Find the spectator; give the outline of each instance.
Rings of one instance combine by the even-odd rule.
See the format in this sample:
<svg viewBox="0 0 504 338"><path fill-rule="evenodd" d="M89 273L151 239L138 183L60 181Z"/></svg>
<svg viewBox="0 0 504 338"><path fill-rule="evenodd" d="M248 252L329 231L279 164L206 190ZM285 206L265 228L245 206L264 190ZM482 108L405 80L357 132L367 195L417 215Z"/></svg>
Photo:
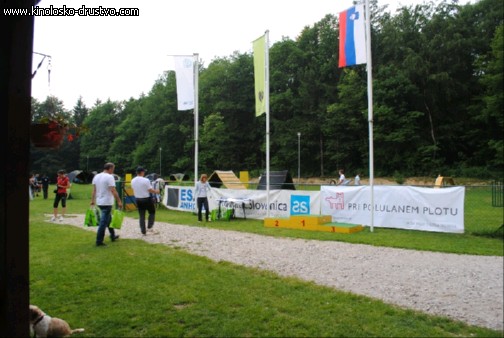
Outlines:
<svg viewBox="0 0 504 338"><path fill-rule="evenodd" d="M43 174L41 179L42 185L43 195L44 199L47 199L48 197L48 195L49 179L47 175Z"/></svg>
<svg viewBox="0 0 504 338"><path fill-rule="evenodd" d="M34 179L34 184L35 196L39 197L39 193L41 190L41 183L39 178L39 174L35 174Z"/></svg>
<svg viewBox="0 0 504 338"><path fill-rule="evenodd" d="M152 179L151 185L154 190L158 190L160 192L153 194L151 194L151 196L154 200L154 202L156 207L156 209L161 201L161 190L164 186L164 183L162 179L160 178L158 178L157 174L153 174Z"/></svg>
<svg viewBox="0 0 504 338"><path fill-rule="evenodd" d="M139 222L141 233L145 236L148 232L155 233L153 228L155 220L155 204L151 194L159 194L159 190L155 189L151 186L151 182L145 177L145 169L142 167L138 167L136 171L137 175L131 182L131 186L133 190L139 214ZM148 219L147 230L145 224L145 214L148 210Z"/></svg>
<svg viewBox="0 0 504 338"><path fill-rule="evenodd" d="M57 220L62 221L66 211L67 189L71 188L70 187L69 179L66 175L66 171L62 169L57 172L58 177L57 178L57 184L55 192L56 196L53 205L53 216L50 221L55 221ZM58 206L61 200L61 213L58 219Z"/></svg>
<svg viewBox="0 0 504 338"><path fill-rule="evenodd" d="M202 222L202 208L204 205L205 211L205 216L207 223L209 220L209 209L208 198L207 194L211 189L210 185L207 181L207 174L202 174L199 181L196 183L195 192L196 199L198 212L198 222Z"/></svg>
<svg viewBox="0 0 504 338"><path fill-rule="evenodd" d="M339 171L340 178L339 176L338 185L343 185L346 180L344 173L344 171L345 170L341 169Z"/></svg>
<svg viewBox="0 0 504 338"><path fill-rule="evenodd" d="M92 182L93 186L91 205L92 206L96 204L101 211L101 215L96 238L96 246L107 246L104 242L105 233L105 229L108 228L110 234L110 238L112 242L116 241L119 237L113 228L110 228L112 208L114 201L114 197L117 202L119 209L122 209L122 202L115 187L115 180L113 174L115 167L113 163L109 162L104 165L104 169L102 173L95 175Z"/></svg>
<svg viewBox="0 0 504 338"><path fill-rule="evenodd" d="M33 200L35 192L35 177L32 173L29 178L29 194L30 200Z"/></svg>

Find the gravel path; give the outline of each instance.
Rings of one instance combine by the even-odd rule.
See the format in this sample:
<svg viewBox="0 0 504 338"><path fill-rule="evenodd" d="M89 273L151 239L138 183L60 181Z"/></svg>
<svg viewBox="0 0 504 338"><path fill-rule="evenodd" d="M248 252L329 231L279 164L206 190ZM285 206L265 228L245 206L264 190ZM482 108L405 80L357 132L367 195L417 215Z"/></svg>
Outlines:
<svg viewBox="0 0 504 338"><path fill-rule="evenodd" d="M429 314L442 315L474 325L499 330L504 330L503 289L504 257L448 254L389 248L347 243L297 239L277 238L245 233L156 222L155 228L159 234L149 234L145 237L140 234L138 220L125 217L122 229L117 232L123 238L142 239L151 243L163 243L169 246L181 247L191 253L209 258L215 261L226 261L241 265L273 271L282 276L294 277L342 290L383 300L384 302L422 311ZM61 223L74 225L87 230L96 232L96 228L83 228L84 215L69 215Z"/></svg>

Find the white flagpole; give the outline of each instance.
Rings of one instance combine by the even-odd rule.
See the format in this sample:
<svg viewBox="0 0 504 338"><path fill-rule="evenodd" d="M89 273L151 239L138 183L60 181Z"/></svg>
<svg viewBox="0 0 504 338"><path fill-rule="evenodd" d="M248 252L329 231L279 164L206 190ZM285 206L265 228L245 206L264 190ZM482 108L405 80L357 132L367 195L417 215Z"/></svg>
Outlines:
<svg viewBox="0 0 504 338"><path fill-rule="evenodd" d="M369 167L371 199L371 210L370 231L374 232L374 158L373 135L373 95L372 72L372 63L371 40L371 15L370 11L369 0L365 0L366 34L366 47L367 69L368 105L368 117L369 139Z"/></svg>
<svg viewBox="0 0 504 338"><path fill-rule="evenodd" d="M267 196L267 217L271 216L270 215L270 124L269 89L269 29L265 33L265 91L264 96L265 100L266 120L266 174Z"/></svg>
<svg viewBox="0 0 504 338"><path fill-rule="evenodd" d="M194 167L195 179L195 185L199 179L198 176L198 167L199 145L199 97L198 93L199 65L199 56L198 52L193 54L194 58L193 66L194 68L193 72L194 76L194 134L195 146L194 144L195 154Z"/></svg>

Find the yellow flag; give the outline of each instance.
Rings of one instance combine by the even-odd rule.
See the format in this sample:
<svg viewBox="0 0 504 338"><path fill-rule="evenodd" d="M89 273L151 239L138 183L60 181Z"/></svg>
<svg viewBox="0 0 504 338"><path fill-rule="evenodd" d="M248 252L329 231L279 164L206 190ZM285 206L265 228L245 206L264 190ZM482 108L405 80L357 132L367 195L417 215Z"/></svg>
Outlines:
<svg viewBox="0 0 504 338"><path fill-rule="evenodd" d="M255 91L256 112L256 116L259 116L266 112L265 93L265 35L264 35L253 42L254 62Z"/></svg>

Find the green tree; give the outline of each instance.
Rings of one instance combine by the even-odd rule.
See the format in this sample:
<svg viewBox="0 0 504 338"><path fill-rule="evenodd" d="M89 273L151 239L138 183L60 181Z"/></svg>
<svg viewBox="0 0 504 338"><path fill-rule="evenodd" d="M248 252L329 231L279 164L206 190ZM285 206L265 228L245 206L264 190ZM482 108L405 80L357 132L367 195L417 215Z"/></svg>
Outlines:
<svg viewBox="0 0 504 338"><path fill-rule="evenodd" d="M227 148L233 141L227 131L227 127L224 121L224 117L219 113L213 113L205 118L200 139L201 143L199 160L201 164L201 170L204 172L210 172L216 169L223 168L232 168L236 164L232 162L232 158L228 153Z"/></svg>
<svg viewBox="0 0 504 338"><path fill-rule="evenodd" d="M297 40L298 48L303 51L304 59L299 68L298 76L300 83L299 89L300 103L297 109L300 113L298 122L303 126L303 141L302 145L304 152L311 154L311 160L304 162L304 170L311 174L324 176L326 171L333 171L337 170L332 163L326 163L323 157L329 154L324 154L326 140L322 130L322 125L326 119L328 105L332 104L337 96L337 87L341 72L338 68L338 23L335 17L327 14L322 20L316 23L311 27L305 27ZM333 150L327 149L330 154Z"/></svg>
<svg viewBox="0 0 504 338"><path fill-rule="evenodd" d="M361 68L347 68L342 72L338 87L339 91L336 102L328 106L324 121L322 126L326 140L326 162L331 164L330 168L334 171L343 168L348 173L359 171L365 172L363 169L367 161L369 143L367 117L367 92L366 77L361 74Z"/></svg>
<svg viewBox="0 0 504 338"><path fill-rule="evenodd" d="M97 101L90 111L88 116L84 121L87 126L88 130L81 138L81 149L82 153L89 157L89 170L101 172L103 168L103 164L109 161L114 162L116 154L110 151L113 142L117 135L116 129L122 119L123 104L119 102L114 102L109 99L104 103ZM117 163L117 167L116 172L121 175L125 170Z"/></svg>
<svg viewBox="0 0 504 338"><path fill-rule="evenodd" d="M79 151L79 143L78 138L71 141L64 137L63 144L57 149L48 150L46 149L37 149L31 146L30 155L31 168L33 172L42 173L46 174L50 177L55 177L56 173L60 168L69 171L76 169L76 163L78 163ZM38 121L46 119L50 120L54 115L75 124L72 114L64 108L63 102L55 96L48 96L43 102L39 102L32 97L32 121Z"/></svg>
<svg viewBox="0 0 504 338"><path fill-rule="evenodd" d="M201 74L200 81L200 120L204 120L209 115L217 112L222 116L227 136L231 141L221 149L216 149L220 152L226 153L229 159L226 163L229 167L218 166L214 168L210 168L204 163L200 164L212 170L248 170L257 166L258 152L257 138L254 132L257 124L254 112L254 86L253 63L251 55L247 54L234 53L231 57L215 59ZM201 147L205 148L206 145L201 143Z"/></svg>
<svg viewBox="0 0 504 338"><path fill-rule="evenodd" d="M485 89L482 99L483 103L483 108L480 114L476 114L472 120L479 125L484 126L480 132L484 134L483 140L477 142L478 146L478 150L474 156L478 159L483 160L487 163L490 170L502 174L504 167L504 143L503 139L504 121L504 117L502 113L504 109L504 25L501 24L497 29L491 45L492 52L482 70L481 82Z"/></svg>

